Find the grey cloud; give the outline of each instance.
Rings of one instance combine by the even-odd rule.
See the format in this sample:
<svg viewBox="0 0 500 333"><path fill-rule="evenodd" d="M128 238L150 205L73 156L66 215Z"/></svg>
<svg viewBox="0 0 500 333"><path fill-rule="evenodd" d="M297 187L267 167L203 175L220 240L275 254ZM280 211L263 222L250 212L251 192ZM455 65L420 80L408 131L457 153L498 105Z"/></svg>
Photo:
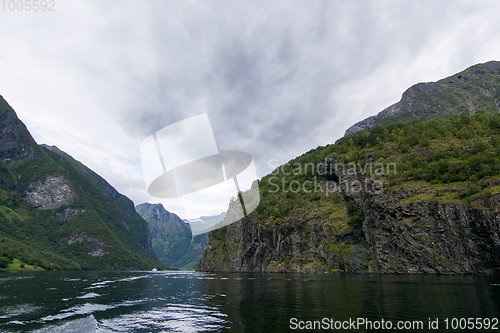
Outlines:
<svg viewBox="0 0 500 333"><path fill-rule="evenodd" d="M50 19L46 16L6 18L0 24L0 42L3 60L0 69L7 70L16 66L23 75L16 81L3 84L1 93L39 76L46 78L35 93L64 97L65 89L71 89L77 99L92 101L86 104L109 113L108 119L116 120L124 133L105 133L97 139L89 136L88 143L97 146L110 135L125 135L128 142L137 142L137 156L141 141L161 128L194 115L208 113L220 151L236 150L248 152L254 157L260 177L270 171L268 160L277 159L282 163L317 146L332 143L353 123L397 101L405 89L414 83L443 77L498 54L499 39L496 16L499 6L497 2L441 1L300 1L246 2L213 0L186 2L142 2L124 1L119 9L100 2L86 1L73 8L63 7ZM131 183L116 175L116 186L132 197L145 192L138 179ZM125 165L121 172L138 169L136 160L115 163ZM60 114L69 112L84 113L75 100L75 110L57 110ZM62 134L74 128L66 124L58 129ZM41 72L39 63L47 66L47 72ZM46 111L47 119L58 116ZM97 173L109 174L105 167ZM17 77L10 72L10 81ZM40 116L33 113L31 120Z"/></svg>
<svg viewBox="0 0 500 333"><path fill-rule="evenodd" d="M123 122L124 128L138 130L145 135L171 123L202 112L208 112L221 150L242 150L250 152L260 164L271 158L291 158L316 145L332 142L343 130L332 125L331 120L338 117L338 112L348 111L336 109L336 101L344 97L337 95L338 88L364 78L400 56L410 58L421 53L435 34L444 29L447 21L446 14L453 6L449 4L427 2L423 4L406 1L381 3L365 2L347 3L322 1L315 4L296 2L290 7L289 2L275 4L272 10L256 12L236 6L232 8L236 17L241 17L241 11L249 10L249 16L234 26L234 21L226 20L223 14L214 14L214 8L209 5L200 10L208 15L185 13L185 20L176 31L185 31L188 37L176 37L165 25L155 37L159 44L154 50L160 59L159 72L154 81L149 83L157 94L157 108L147 110L130 110ZM205 109L197 111L195 100L206 100ZM251 15L260 15L258 21Z"/></svg>

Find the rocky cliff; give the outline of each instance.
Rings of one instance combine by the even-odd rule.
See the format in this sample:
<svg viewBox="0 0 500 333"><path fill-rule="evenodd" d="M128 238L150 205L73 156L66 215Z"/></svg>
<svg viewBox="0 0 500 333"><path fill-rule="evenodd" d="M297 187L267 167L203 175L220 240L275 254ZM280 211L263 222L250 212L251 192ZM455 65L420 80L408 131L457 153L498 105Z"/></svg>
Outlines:
<svg viewBox="0 0 500 333"><path fill-rule="evenodd" d="M404 92L400 101L386 108L374 116L369 117L355 124L345 131L346 136L374 126L379 126L397 122L406 122L416 120L421 121L435 119L445 115L457 114L465 112L473 114L478 111L489 113L500 112L500 61L491 61L486 63L475 65L461 72L436 82L418 83Z"/></svg>
<svg viewBox="0 0 500 333"><path fill-rule="evenodd" d="M452 80L475 82L468 92L471 96L478 92L484 95L483 104L471 97L474 108L460 111L461 105L447 99L446 95L434 94L444 84L453 84L450 78L441 81L430 92L425 92L430 85L417 86L407 92L400 106L388 108L386 115L395 110L411 110L403 105L420 105L424 111L417 111L414 116L425 120L428 114L436 115L434 107L458 107L439 119L422 122L402 122L395 118L393 123L376 125L340 139L335 144L317 148L280 166L259 182L261 201L259 207L244 219L211 232L207 249L196 270L211 272L315 272L430 274L500 274L500 116L497 105L500 77L498 61L472 67ZM487 78L483 83L478 82L480 75ZM233 209L230 205L227 215L231 215ZM380 118L388 123L391 118Z"/></svg>
<svg viewBox="0 0 500 333"><path fill-rule="evenodd" d="M146 222L136 213L132 202L117 192L106 181L74 159L53 147L48 149L35 143L25 126L17 117L13 109L0 96L0 256L14 257L25 263L40 266L47 269L150 269L154 267L165 267L154 258L151 242L151 236Z"/></svg>
<svg viewBox="0 0 500 333"><path fill-rule="evenodd" d="M211 232L207 251L197 267L197 271L216 272L318 272L429 274L496 274L500 272L500 212L481 206L482 198L477 196L476 202L469 204L449 195L446 199L435 197L435 189L432 185L419 182L409 182L403 186L391 187L380 193L374 194L361 189L323 195L315 201L305 200L293 208L285 218L263 221L260 216L250 216L226 227ZM362 212L361 219L355 221L349 211L349 206L353 206ZM500 180L481 185L499 190ZM499 196L494 195L492 205L498 208ZM364 183L366 178L358 176L357 181ZM449 189L450 194L458 190Z"/></svg>

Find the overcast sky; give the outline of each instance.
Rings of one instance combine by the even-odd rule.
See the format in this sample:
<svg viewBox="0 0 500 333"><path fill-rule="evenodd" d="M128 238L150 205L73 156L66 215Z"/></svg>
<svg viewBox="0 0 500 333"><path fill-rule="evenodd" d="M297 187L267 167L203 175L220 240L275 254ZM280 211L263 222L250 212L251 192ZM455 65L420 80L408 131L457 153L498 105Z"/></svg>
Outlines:
<svg viewBox="0 0 500 333"><path fill-rule="evenodd" d="M208 113L219 150L236 150L250 153L253 157L259 178L273 170L268 164L281 164L315 147L335 142L350 125L398 101L405 90L415 83L439 80L477 63L500 59L500 1L277 1L95 1L55 0L54 11L10 11L6 0L6 9L0 3L0 93L16 111L38 143L55 145L94 170L136 203L160 201L148 195L142 175L139 150L142 142L157 130L191 116ZM182 209L177 202L163 202L167 209L182 216Z"/></svg>

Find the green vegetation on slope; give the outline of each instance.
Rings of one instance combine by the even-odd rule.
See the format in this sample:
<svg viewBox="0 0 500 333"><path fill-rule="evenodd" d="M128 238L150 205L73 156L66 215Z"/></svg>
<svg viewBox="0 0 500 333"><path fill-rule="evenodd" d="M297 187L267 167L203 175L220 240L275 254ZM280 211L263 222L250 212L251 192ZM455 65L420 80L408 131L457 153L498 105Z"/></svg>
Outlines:
<svg viewBox="0 0 500 333"><path fill-rule="evenodd" d="M262 179L260 185L263 200L257 210L256 217L261 217L278 219L288 215L295 203L305 201L314 202L327 195L325 190L314 190L314 177L319 181L319 175L316 166L329 157L332 161L333 167L337 166L339 176L352 170L358 173L365 172L367 177L383 180L388 187L399 185L409 181L424 181L433 184L443 184L456 183L462 190L456 191L458 200L472 195L483 189L486 181L498 178L500 171L500 114L490 115L478 112L474 116L464 115L458 118L448 117L424 122L398 123L383 127L375 127L338 140L335 144L317 148L287 163Z"/></svg>
<svg viewBox="0 0 500 333"><path fill-rule="evenodd" d="M0 254L13 256L25 263L40 266L46 269L148 269L162 266L140 246L130 229L134 227L130 225L120 208L114 204L110 197L102 193L82 174L78 172L66 161L50 151L44 151L38 157L13 167L10 171L4 163L0 162L1 181L0 212ZM83 210L85 212L71 219L65 220L58 217L68 206L64 206L53 210L39 210L23 200L23 192L29 182L54 172L66 175L72 181L81 199L69 206ZM106 254L94 256L87 254L95 249L89 243L103 249ZM72 236L77 241L71 241Z"/></svg>
<svg viewBox="0 0 500 333"><path fill-rule="evenodd" d="M77 173L77 174L84 175L102 194L99 198L105 198L109 197L118 208L120 209L124 216L126 222L128 234L131 234L142 248L146 249L149 254L154 255L153 249L151 248L150 239L151 235L147 223L136 211L133 202L128 198L121 194L100 176L90 169L64 152L53 146L41 145L46 149L47 154L51 155L53 159L62 163L67 167L72 166ZM114 208L114 214L119 212Z"/></svg>
<svg viewBox="0 0 500 333"><path fill-rule="evenodd" d="M355 264L359 267L374 267L373 258L368 254L363 240L361 228L366 213L344 188L356 180L370 179L371 183L360 183L364 191L373 191L372 185L375 180L380 185L377 189L387 199L397 201L398 205L410 205L420 201L455 202L481 209L498 210L500 186L500 114L488 114L480 111L474 115L451 116L425 122L411 122L375 127L340 139L334 144L314 149L279 167L260 181L261 204L246 220L246 230L289 235L298 235L300 239L289 236L296 249L280 250L287 255L265 257L261 269L268 271L347 271ZM210 232L210 244L214 247L204 256L216 262L215 270L231 270L231 260L253 255L250 242L241 248L240 240L229 237L224 228ZM335 173L327 174L318 171L318 165L324 165L328 160ZM325 251L331 259L328 265L318 251ZM420 223L416 218L406 221L416 225ZM203 269L211 269L209 262L203 262ZM325 186L327 180L332 186L329 192ZM271 235L268 239L277 239Z"/></svg>
<svg viewBox="0 0 500 333"><path fill-rule="evenodd" d="M388 175L390 185L410 180L424 180L431 183L476 182L491 177L498 176L500 171L500 114L489 115L482 113L478 113L473 116L464 115L459 118L448 117L421 123L397 124L372 129L338 141L339 149L332 152L332 158L341 159L346 162L371 161L382 163L396 163L397 173Z"/></svg>
<svg viewBox="0 0 500 333"><path fill-rule="evenodd" d="M84 171L74 168L79 166L76 161L61 156L36 144L24 125L18 118L10 106L0 96L0 258L7 258L11 263L16 259L25 264L41 267L45 269L150 269L154 267L164 268L147 249L149 233L146 222L136 214L132 202L125 197L119 195L115 203L108 193L93 183Z"/></svg>

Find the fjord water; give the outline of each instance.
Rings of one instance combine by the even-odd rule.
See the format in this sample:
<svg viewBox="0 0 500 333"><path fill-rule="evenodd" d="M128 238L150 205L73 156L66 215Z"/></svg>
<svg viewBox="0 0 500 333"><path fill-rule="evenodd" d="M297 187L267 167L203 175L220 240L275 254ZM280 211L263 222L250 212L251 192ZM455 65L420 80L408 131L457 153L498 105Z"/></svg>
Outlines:
<svg viewBox="0 0 500 333"><path fill-rule="evenodd" d="M79 272L0 272L0 332L192 332L219 331L242 332L290 332L290 318L306 321L328 319L341 320L364 318L374 321L422 320L427 326L429 319L440 319L440 328L434 331L450 332L444 328L444 318L500 318L500 282L498 277L473 276L346 275L260 274L172 272L107 272L83 271ZM370 330L360 329L351 331L364 332ZM415 332L420 330L403 330Z"/></svg>

